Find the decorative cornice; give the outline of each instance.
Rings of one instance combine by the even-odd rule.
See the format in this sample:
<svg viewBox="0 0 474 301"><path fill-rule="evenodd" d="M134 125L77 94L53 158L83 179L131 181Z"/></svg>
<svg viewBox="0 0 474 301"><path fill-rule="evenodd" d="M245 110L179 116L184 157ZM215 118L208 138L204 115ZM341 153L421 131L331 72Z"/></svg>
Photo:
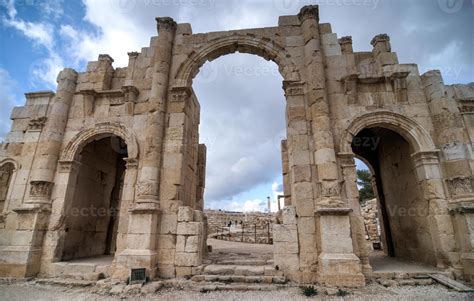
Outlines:
<svg viewBox="0 0 474 301"><path fill-rule="evenodd" d="M47 90L49 91L44 91L32 92L24 93L25 97L29 99L32 98L49 97L51 98L56 95L55 94L53 91Z"/></svg>
<svg viewBox="0 0 474 301"><path fill-rule="evenodd" d="M415 168L421 165L430 164L438 164L439 162L439 152L440 152L437 148L436 150L424 151L417 152L412 154L411 156L415 164Z"/></svg>
<svg viewBox="0 0 474 301"><path fill-rule="evenodd" d="M12 209L15 212L19 214L24 213L39 213L43 212L47 213L51 212L51 205L49 204L21 204L20 206Z"/></svg>
<svg viewBox="0 0 474 301"><path fill-rule="evenodd" d="M304 82L284 81L283 84L283 88L285 92L285 96L291 96L304 95Z"/></svg>
<svg viewBox="0 0 474 301"><path fill-rule="evenodd" d="M315 212L315 214L320 216L327 215L347 215L351 213L353 209L349 208L318 208Z"/></svg>
<svg viewBox="0 0 474 301"><path fill-rule="evenodd" d="M57 163L59 163L59 173L69 173L73 171L76 168L81 165L81 163L77 161L65 161L61 160Z"/></svg>
<svg viewBox="0 0 474 301"><path fill-rule="evenodd" d="M134 158L124 158L125 164L126 169L128 170L133 169L137 169L138 167L138 160Z"/></svg>
<svg viewBox="0 0 474 301"><path fill-rule="evenodd" d="M352 36L344 36L338 39L339 44L352 44Z"/></svg>
<svg viewBox="0 0 474 301"><path fill-rule="evenodd" d="M184 101L184 102L192 95L192 91L190 87L186 86L176 86L178 87L173 87L170 92L171 93L171 97L170 101L175 102L180 102Z"/></svg>
<svg viewBox="0 0 474 301"><path fill-rule="evenodd" d="M154 213L158 213L160 210L160 204L157 202L136 202L129 205L129 212L134 213L132 214Z"/></svg>

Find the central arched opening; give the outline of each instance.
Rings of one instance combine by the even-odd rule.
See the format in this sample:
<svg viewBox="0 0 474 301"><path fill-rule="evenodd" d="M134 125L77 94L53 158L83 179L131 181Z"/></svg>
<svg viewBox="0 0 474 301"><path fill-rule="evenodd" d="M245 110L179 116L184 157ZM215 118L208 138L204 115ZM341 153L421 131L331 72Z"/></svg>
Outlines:
<svg viewBox="0 0 474 301"><path fill-rule="evenodd" d="M212 248L207 257L214 263L240 262L265 266L273 257L273 226L277 211L283 207L284 200L280 197L283 193L282 184L281 142L286 136L285 113L285 99L282 87L282 77L277 64L264 60L259 55L236 53L231 52L203 65L193 82L193 88L200 103L201 111L199 131L200 142L207 146L205 191L203 207L208 221L208 243Z"/></svg>
<svg viewBox="0 0 474 301"><path fill-rule="evenodd" d="M436 265L436 256L431 235L429 215L430 210L428 201L423 197L423 189L416 176L413 160L411 154L415 152L413 146L396 131L379 126L361 129L354 137L351 144L353 153L369 167L367 172L372 178L372 184L377 201L366 200L362 207L362 214L373 215L365 219L368 240L380 241L379 251L375 247L370 260L374 271L401 269L432 267ZM374 239L373 235L380 235Z"/></svg>
<svg viewBox="0 0 474 301"><path fill-rule="evenodd" d="M71 203L68 207L65 225L65 234L61 257L61 261L70 261L87 262L97 264L110 264L116 249L117 234L119 211L124 179L125 167L125 159L127 155L127 146L123 140L115 136L96 139L85 145L76 157L76 163L78 169L73 191L74 191ZM93 258L98 258L94 262Z"/></svg>

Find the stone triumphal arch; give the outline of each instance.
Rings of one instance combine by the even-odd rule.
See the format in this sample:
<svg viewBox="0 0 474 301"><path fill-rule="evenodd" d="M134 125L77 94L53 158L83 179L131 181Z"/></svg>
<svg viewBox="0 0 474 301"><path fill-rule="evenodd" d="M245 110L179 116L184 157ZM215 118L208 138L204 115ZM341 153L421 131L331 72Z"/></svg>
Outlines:
<svg viewBox="0 0 474 301"><path fill-rule="evenodd" d="M236 52L254 54L276 63L282 76L286 103L287 138L281 143L285 206L278 214L274 230L274 267L290 281L361 287L373 274L357 190L355 157L361 158L370 165L374 175L374 185L382 211L384 244L388 255L421 262L466 280L474 280L474 196L472 186L473 163L472 158L474 85L444 85L440 72L435 70L420 75L416 64L400 64L386 34L377 35L371 40L372 52L353 52L351 36L338 38L328 23L319 23L318 6L304 6L298 15L281 16L276 27L193 34L190 24L178 24L170 18L156 18L158 34L139 52L130 52L128 67L114 69L110 55L102 54L81 73L67 68L58 75L57 91L26 93L26 105L12 109L13 126L0 150L0 210L0 275L14 277L57 277L67 273L67 261L106 254L112 255L109 264L79 273L99 272L112 278L126 279L133 268L145 268L149 277L186 277L200 274L208 249L206 243L207 221L203 213L206 157L206 146L199 143L200 106L192 87L193 78L205 62ZM369 138L377 144L364 143Z"/></svg>

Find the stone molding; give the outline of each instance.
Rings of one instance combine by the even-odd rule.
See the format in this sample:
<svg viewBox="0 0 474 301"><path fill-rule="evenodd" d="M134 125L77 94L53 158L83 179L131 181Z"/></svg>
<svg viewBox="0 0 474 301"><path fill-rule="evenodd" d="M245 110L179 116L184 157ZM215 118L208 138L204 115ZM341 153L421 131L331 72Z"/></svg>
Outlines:
<svg viewBox="0 0 474 301"><path fill-rule="evenodd" d="M300 81L300 76L290 54L280 45L276 41L266 38L258 36L252 36L235 33L234 35L214 39L207 42L199 48L191 52L188 57L178 68L174 80L174 86L190 86L194 77L197 73L200 67L207 61L228 54L234 53L238 51L244 53L249 53L257 55L266 59L274 61L279 67L281 73L284 79L290 81Z"/></svg>
<svg viewBox="0 0 474 301"><path fill-rule="evenodd" d="M171 96L170 102L186 102L192 94L192 91L190 87L186 86L175 86L177 87L173 87L170 92Z"/></svg>
<svg viewBox="0 0 474 301"><path fill-rule="evenodd" d="M83 147L93 140L102 137L118 136L124 140L127 146L128 158L134 159L138 159L139 149L137 140L132 130L118 123L110 122L103 122L94 124L82 130L70 140L62 152L60 157L60 161L73 161L77 154L79 154Z"/></svg>
<svg viewBox="0 0 474 301"><path fill-rule="evenodd" d="M81 163L77 161L59 161L59 173L69 173L71 172L79 166L81 165Z"/></svg>
<svg viewBox="0 0 474 301"><path fill-rule="evenodd" d="M319 216L328 215L346 215L350 214L353 210L350 208L319 208L315 211L315 215Z"/></svg>
<svg viewBox="0 0 474 301"><path fill-rule="evenodd" d="M305 85L304 82L284 81L283 84L283 88L285 92L285 96L287 97L292 96L303 96L304 94L304 89Z"/></svg>
<svg viewBox="0 0 474 301"><path fill-rule="evenodd" d="M7 158L0 161L0 167L4 165L9 163L13 165L14 167L13 171L11 172L16 172L17 170L21 168L21 167L16 160L9 158Z"/></svg>
<svg viewBox="0 0 474 301"><path fill-rule="evenodd" d="M351 153L352 151L351 144L353 139L362 129L380 126L394 131L402 136L409 142L416 152L433 151L437 150L428 132L417 122L405 116L389 111L382 110L384 111L376 111L368 113L364 113L353 119L350 125L347 127L342 136L339 145L339 153Z"/></svg>

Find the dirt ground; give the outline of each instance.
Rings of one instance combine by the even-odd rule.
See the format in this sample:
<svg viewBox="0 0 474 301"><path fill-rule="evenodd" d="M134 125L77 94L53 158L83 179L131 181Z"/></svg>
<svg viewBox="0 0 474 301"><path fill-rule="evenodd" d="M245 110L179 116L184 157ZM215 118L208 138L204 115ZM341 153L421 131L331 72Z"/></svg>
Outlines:
<svg viewBox="0 0 474 301"><path fill-rule="evenodd" d="M329 296L325 295L323 288L317 288L320 295L312 297L306 297L301 294L301 289L297 287L289 287L273 291L213 291L204 293L189 287L184 289L174 288L163 288L156 293L148 294L113 295L97 293L94 287L76 288L38 284L33 281L19 281L10 283L3 281L0 285L0 300L14 301L19 300L34 300L38 301L63 300L73 301L80 300L98 300L102 301L113 300L135 300L139 299L146 300L171 300L176 301L199 300L220 301L231 300L235 301L246 300L269 300L273 301L304 300L441 300L474 300L474 294L462 293L451 291L440 285L420 286L404 286L393 288L386 288L377 284L372 284L358 290L347 290L349 295L345 297Z"/></svg>

